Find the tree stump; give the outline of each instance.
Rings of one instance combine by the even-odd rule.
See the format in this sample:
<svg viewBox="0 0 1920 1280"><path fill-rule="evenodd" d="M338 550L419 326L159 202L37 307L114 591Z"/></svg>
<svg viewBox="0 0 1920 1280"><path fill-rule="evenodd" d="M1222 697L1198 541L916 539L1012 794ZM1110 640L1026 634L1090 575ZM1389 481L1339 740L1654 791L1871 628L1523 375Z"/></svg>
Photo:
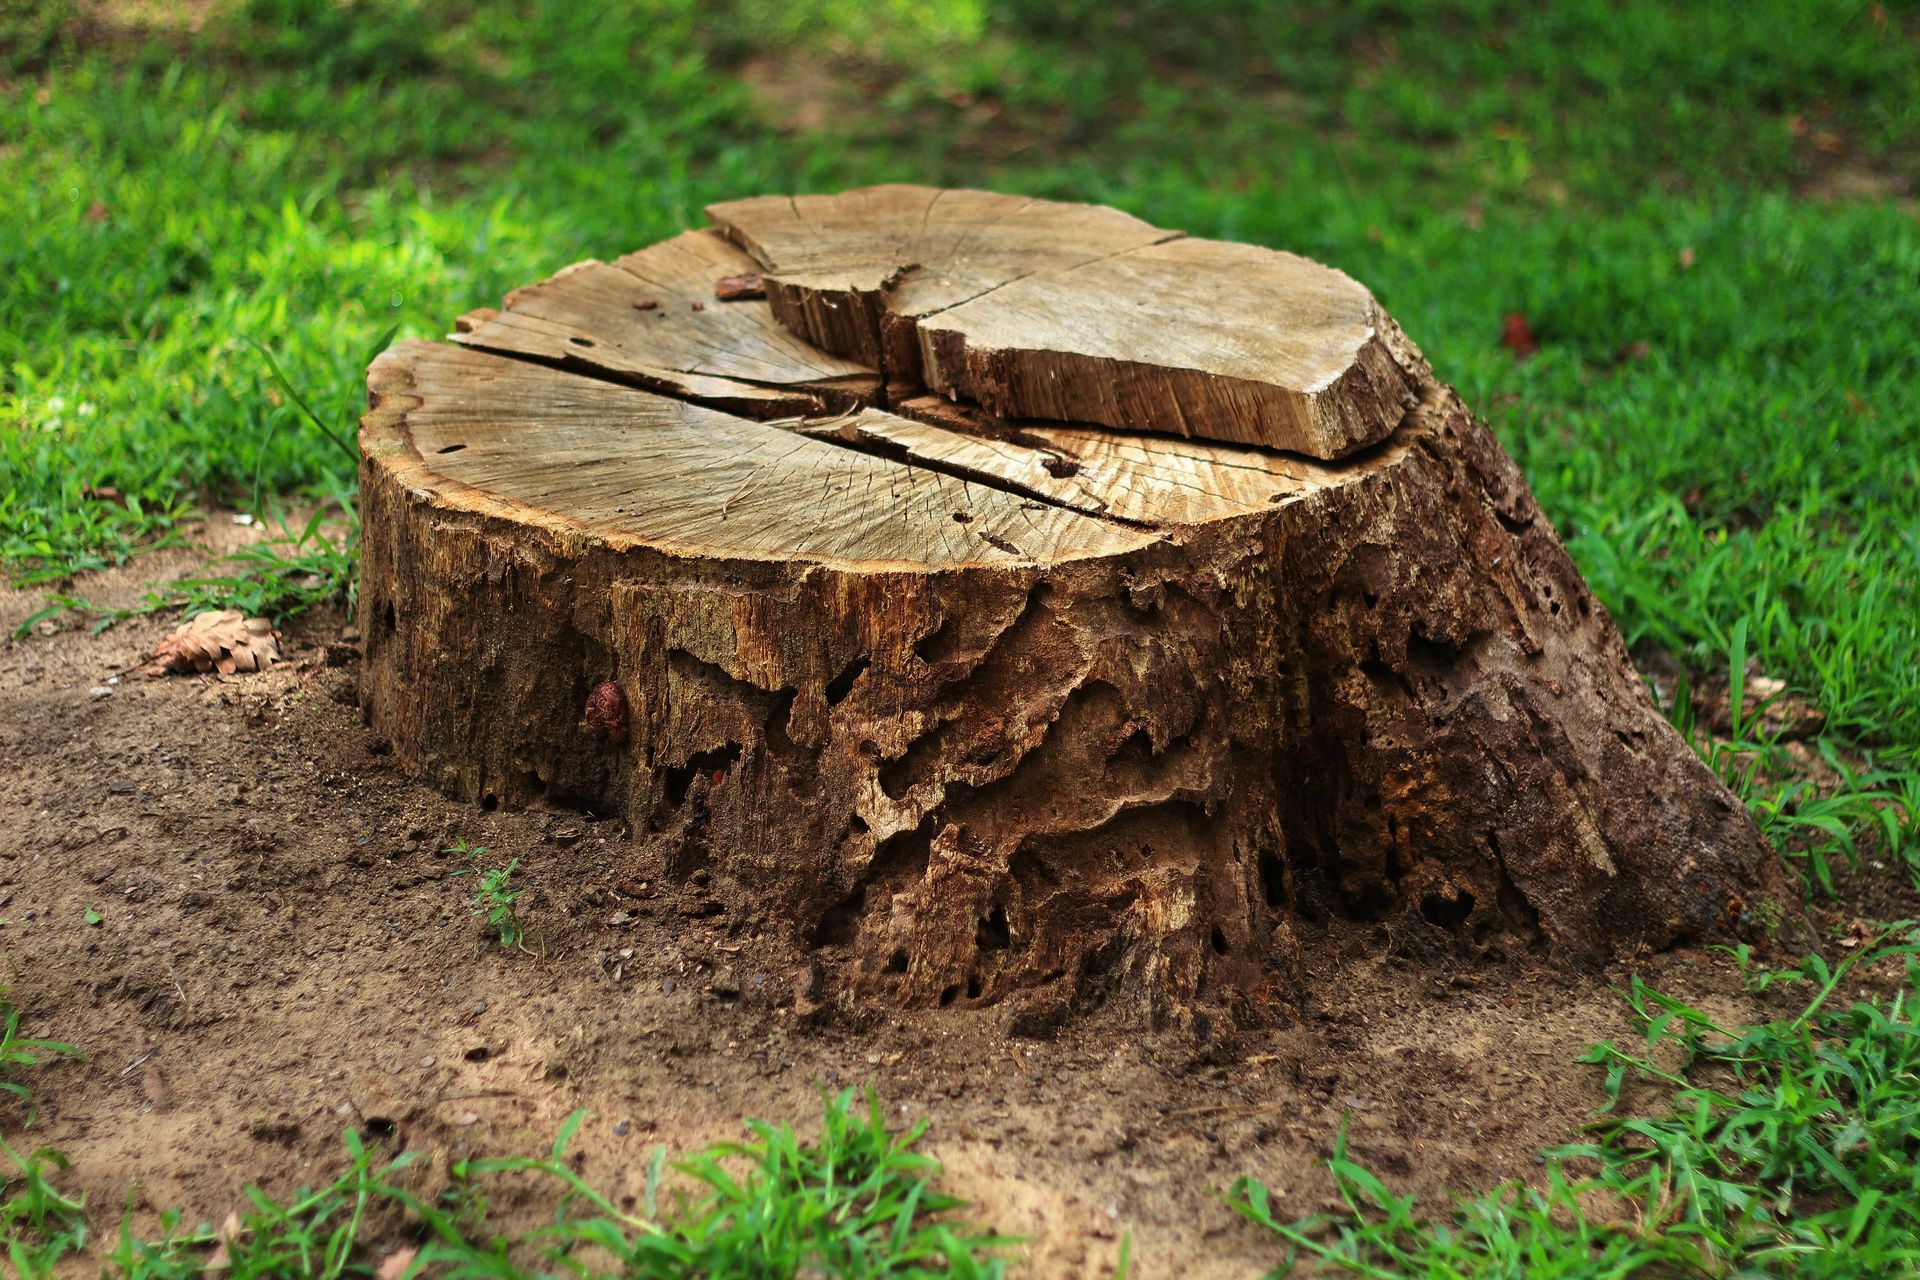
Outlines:
<svg viewBox="0 0 1920 1280"><path fill-rule="evenodd" d="M713 224L609 263L585 262L462 319L451 344L406 341L375 361L361 434L366 716L408 770L488 807L544 801L622 815L678 877L703 872L720 907L758 920L807 956L815 998L1008 1005L1029 1026L1123 995L1160 1023L1220 1012L1257 1020L1295 995L1302 934L1335 917L1390 921L1400 938L1470 951L1546 944L1592 960L1792 917L1793 887L1745 812L1664 721L1511 461L1358 283L1284 252L1179 237L1108 209L969 192L886 186L839 196L753 199L711 208Z"/></svg>

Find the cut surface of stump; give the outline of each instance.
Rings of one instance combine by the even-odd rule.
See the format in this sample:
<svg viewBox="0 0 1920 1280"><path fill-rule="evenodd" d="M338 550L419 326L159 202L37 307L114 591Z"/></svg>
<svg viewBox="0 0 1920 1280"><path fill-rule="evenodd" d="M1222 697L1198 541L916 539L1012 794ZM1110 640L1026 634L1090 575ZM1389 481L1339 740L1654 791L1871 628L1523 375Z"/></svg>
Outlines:
<svg viewBox="0 0 1920 1280"><path fill-rule="evenodd" d="M1249 245L1185 238L1109 209L968 191L892 185L837 196L769 197L713 205L708 215L760 263L778 317L823 348L873 362L888 375L1006 416L1066 420L1268 446L1327 460L1384 439L1400 421L1411 387L1389 348L1398 337L1366 289L1337 271L1297 256Z"/></svg>
<svg viewBox="0 0 1920 1280"><path fill-rule="evenodd" d="M1400 937L1472 953L1545 944L1593 960L1790 916L1792 888L1742 808L1662 719L1510 460L1356 284L1273 251L1178 240L1114 211L955 191L902 214L919 188L719 205L718 224L607 264L585 263L463 319L455 344L405 342L375 362L362 430L366 716L409 770L487 804L563 803L622 816L679 877L704 873L720 907L789 944L808 978L798 999L1006 1005L1028 1031L1119 995L1159 1022L1273 1015L1299 993L1302 938L1333 916L1387 921ZM888 354L903 333L938 355L953 316L1005 292L1019 305L966 327L966 350L940 369L1057 357L1052 335L1077 330L1105 342L1167 329L1125 375L1084 344L1084 391L1031 401L1025 374L983 386ZM1267 334L1236 346L1189 318L1199 299L1236 297L1256 281L1273 296L1227 309ZM1307 457L1313 423L1354 427L1337 458ZM1334 329L1356 341L1343 373L1319 363ZM803 228L834 228L809 256Z"/></svg>

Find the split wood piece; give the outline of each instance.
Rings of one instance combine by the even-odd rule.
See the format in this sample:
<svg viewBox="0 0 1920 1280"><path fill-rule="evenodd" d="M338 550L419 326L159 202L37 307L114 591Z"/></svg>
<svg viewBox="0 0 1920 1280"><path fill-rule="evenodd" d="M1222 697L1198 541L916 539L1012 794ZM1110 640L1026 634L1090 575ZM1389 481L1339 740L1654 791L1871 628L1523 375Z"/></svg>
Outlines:
<svg viewBox="0 0 1920 1280"><path fill-rule="evenodd" d="M796 333L824 349L855 358L910 386L919 380L919 344L913 322L982 295L1024 275L1072 266L1177 236L1112 208L1017 197L982 191L887 185L830 195L770 196L710 205L706 212L717 228L746 247L769 274L764 279L775 314Z"/></svg>
<svg viewBox="0 0 1920 1280"><path fill-rule="evenodd" d="M405 434L363 434L362 451L412 493L457 495L464 509L501 516L555 537L588 539L618 553L645 549L692 558L767 559L795 565L850 565L862 571L907 566L919 570L1029 562L1054 563L1138 547L1153 535L990 488L688 402L483 353L418 341L400 344L374 365L369 388L384 400L393 392L410 401L404 413Z"/></svg>
<svg viewBox="0 0 1920 1280"><path fill-rule="evenodd" d="M529 358L756 416L813 412L874 395L878 379L871 369L808 345L780 324L763 299L719 300L719 283L758 270L750 257L715 231L690 232L608 263L591 260L575 264L547 280L514 291L499 309L486 308L461 317L455 341L476 349Z"/></svg>
<svg viewBox="0 0 1920 1280"><path fill-rule="evenodd" d="M1323 459L1339 458L1387 437L1405 414L1423 362L1363 287L1340 272L1294 255L1254 246L1186 238L1108 208L912 186L885 186L833 196L765 197L713 205L708 216L761 263L775 315L818 346L880 366L891 385L924 387L1009 417L1047 418L1261 445Z"/></svg>
<svg viewBox="0 0 1920 1280"><path fill-rule="evenodd" d="M931 397L762 422L634 387L623 369L570 369L437 344L410 341L375 362L362 434L364 713L405 767L459 795L489 804L563 803L623 817L680 878L705 869L720 908L793 944L803 1001L1000 1004L1023 1033L1114 997L1138 1002L1156 1024L1270 1017L1302 993L1301 939L1333 916L1389 921L1400 941L1478 952L1549 944L1590 959L1794 920L1792 885L1743 809L1662 719L1511 462L1450 391L1422 375L1416 404L1386 442L1334 464L1226 444L1009 420ZM685 365L635 343L625 357L650 369ZM701 375L733 380L736 367L718 360Z"/></svg>

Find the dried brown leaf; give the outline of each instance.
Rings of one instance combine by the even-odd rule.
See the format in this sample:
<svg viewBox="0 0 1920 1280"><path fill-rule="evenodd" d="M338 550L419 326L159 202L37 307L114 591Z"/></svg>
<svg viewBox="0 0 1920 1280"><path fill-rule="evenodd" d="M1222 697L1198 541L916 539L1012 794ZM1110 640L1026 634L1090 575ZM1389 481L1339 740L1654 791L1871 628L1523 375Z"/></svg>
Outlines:
<svg viewBox="0 0 1920 1280"><path fill-rule="evenodd" d="M378 1280L401 1280L408 1272L418 1252L417 1248L401 1248L389 1255L380 1265L376 1273Z"/></svg>
<svg viewBox="0 0 1920 1280"><path fill-rule="evenodd" d="M280 658L277 636L267 618L246 618L239 610L203 611L172 632L157 645L142 672L154 677L172 673L217 671L225 674L265 670Z"/></svg>
<svg viewBox="0 0 1920 1280"><path fill-rule="evenodd" d="M158 1067L149 1062L142 1074L141 1081L142 1091L152 1109L157 1112L172 1110L172 1096L171 1091Z"/></svg>
<svg viewBox="0 0 1920 1280"><path fill-rule="evenodd" d="M210 1272L231 1269L230 1243L237 1242L242 1234L242 1226L237 1213L230 1211L216 1233L217 1246L206 1262L204 1270Z"/></svg>

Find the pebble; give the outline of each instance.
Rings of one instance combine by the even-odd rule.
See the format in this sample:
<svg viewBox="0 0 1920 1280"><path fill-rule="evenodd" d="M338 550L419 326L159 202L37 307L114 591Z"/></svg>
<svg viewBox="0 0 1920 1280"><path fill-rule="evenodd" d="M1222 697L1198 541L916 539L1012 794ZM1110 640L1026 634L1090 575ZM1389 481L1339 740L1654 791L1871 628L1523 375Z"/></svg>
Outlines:
<svg viewBox="0 0 1920 1280"><path fill-rule="evenodd" d="M113 696L114 690L106 685L91 687L88 691L88 697L94 701L104 700Z"/></svg>
<svg viewBox="0 0 1920 1280"><path fill-rule="evenodd" d="M424 1068L429 1068L435 1065L436 1059L434 1055L425 1055L420 1060L420 1065Z"/></svg>

